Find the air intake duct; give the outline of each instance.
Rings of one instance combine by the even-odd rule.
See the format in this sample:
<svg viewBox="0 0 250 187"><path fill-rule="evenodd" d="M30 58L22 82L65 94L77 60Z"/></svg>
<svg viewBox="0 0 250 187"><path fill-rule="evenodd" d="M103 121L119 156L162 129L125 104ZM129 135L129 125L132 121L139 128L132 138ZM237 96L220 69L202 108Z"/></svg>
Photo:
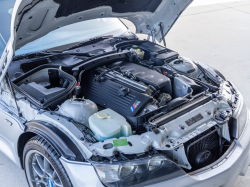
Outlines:
<svg viewBox="0 0 250 187"><path fill-rule="evenodd" d="M206 166L216 161L219 155L219 136L217 130L218 129L214 127L202 133L185 143L184 145L187 157L189 162L192 167L192 171L197 170Z"/></svg>

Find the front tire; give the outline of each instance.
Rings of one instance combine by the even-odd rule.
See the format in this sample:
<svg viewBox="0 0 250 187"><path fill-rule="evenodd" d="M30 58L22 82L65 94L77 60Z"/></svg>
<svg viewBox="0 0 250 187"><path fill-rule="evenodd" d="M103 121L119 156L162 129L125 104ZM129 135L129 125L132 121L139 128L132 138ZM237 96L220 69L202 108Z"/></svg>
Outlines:
<svg viewBox="0 0 250 187"><path fill-rule="evenodd" d="M73 187L68 176L59 159L61 157L54 148L43 138L39 136L35 136L29 140L25 146L24 150L23 159L24 167L27 180L30 187Z"/></svg>

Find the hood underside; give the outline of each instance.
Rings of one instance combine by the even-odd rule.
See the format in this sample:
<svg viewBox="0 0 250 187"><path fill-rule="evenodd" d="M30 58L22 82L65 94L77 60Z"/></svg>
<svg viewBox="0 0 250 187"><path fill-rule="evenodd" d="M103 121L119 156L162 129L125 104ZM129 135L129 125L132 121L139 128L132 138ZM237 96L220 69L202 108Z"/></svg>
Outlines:
<svg viewBox="0 0 250 187"><path fill-rule="evenodd" d="M78 22L99 18L105 18L112 17L123 18L131 21L135 25L137 34L138 33L154 35L155 39L161 42L163 34L166 35L174 23L183 11L193 0L117 0L32 0L17 0L13 13L13 17L12 22L16 31L15 42L14 46L16 50L28 43L37 39L58 28ZM162 33L161 30L160 23L164 23L162 25Z"/></svg>

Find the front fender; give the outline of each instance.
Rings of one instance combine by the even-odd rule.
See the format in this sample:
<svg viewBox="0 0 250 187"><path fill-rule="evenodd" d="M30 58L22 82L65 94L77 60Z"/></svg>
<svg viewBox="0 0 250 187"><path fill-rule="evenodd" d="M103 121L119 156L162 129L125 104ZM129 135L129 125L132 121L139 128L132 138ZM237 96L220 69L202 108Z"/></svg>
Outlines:
<svg viewBox="0 0 250 187"><path fill-rule="evenodd" d="M27 133L29 132L34 133L41 136L47 140L55 149L61 156L67 159L77 161L84 161L84 157L83 156L77 147L74 143L67 135L57 128L47 122L41 121L33 121L26 123L26 128L25 132Z"/></svg>

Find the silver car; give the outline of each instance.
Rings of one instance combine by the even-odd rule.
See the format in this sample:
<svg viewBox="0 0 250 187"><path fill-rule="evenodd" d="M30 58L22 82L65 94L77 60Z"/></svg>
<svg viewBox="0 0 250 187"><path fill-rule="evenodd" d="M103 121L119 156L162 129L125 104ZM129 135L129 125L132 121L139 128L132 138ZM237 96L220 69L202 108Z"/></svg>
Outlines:
<svg viewBox="0 0 250 187"><path fill-rule="evenodd" d="M1 4L0 13L7 15L0 32L0 50L2 54L0 62L0 120L0 150L5 154L19 167L24 169L30 187L103 187L157 186L196 187L231 187L239 175L245 175L250 162L250 137L249 112L240 93L234 85L217 70L207 64L189 59L166 47L165 37L175 22L192 0L118 0L97 0L93 1L79 0L16 0L14 7ZM131 33L124 23L125 18L135 25L137 33ZM6 28L11 18L10 36L1 30ZM147 40L139 40L136 34L147 34Z"/></svg>

